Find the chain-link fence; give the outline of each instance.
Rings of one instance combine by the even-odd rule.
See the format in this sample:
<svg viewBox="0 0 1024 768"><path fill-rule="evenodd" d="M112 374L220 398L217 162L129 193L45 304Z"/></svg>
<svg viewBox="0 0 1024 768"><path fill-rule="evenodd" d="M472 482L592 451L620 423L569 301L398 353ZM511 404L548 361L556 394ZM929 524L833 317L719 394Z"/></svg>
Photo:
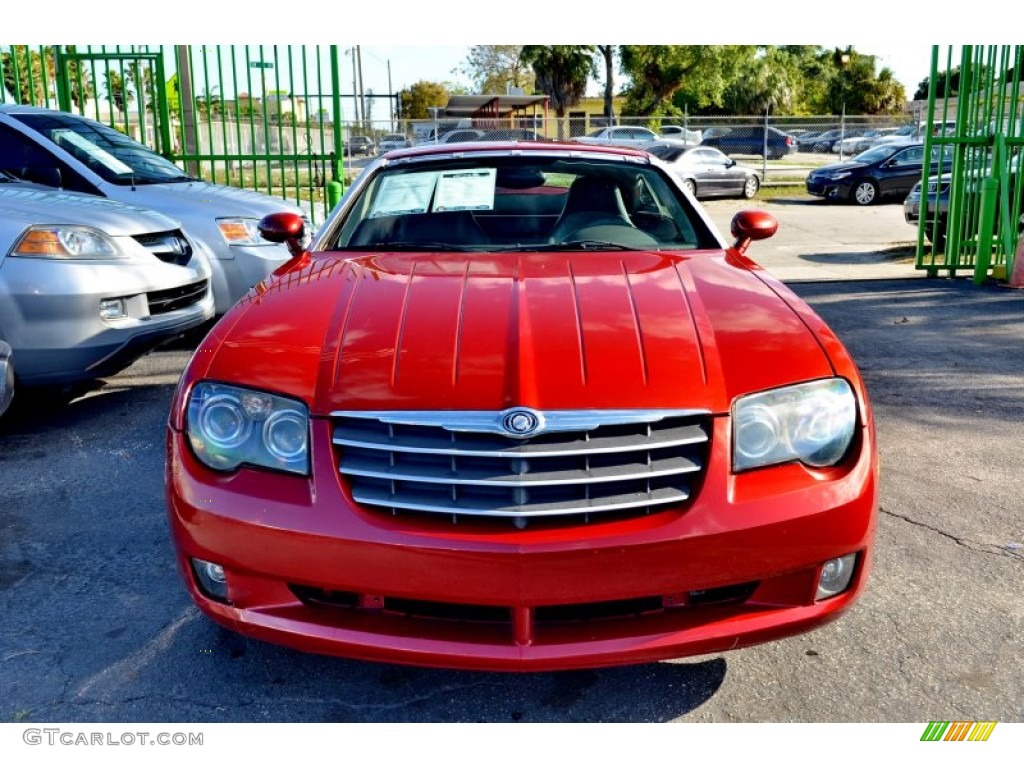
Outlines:
<svg viewBox="0 0 1024 768"><path fill-rule="evenodd" d="M798 183L808 169L851 157L889 138L921 139L922 114L915 110L892 116L833 115L829 116L680 116L675 118L621 117L610 124L603 116L571 112L561 118L550 115L509 116L499 119L473 119L389 120L344 126L346 154L349 158L380 153L402 146L455 143L476 140L565 140L589 143L642 147L654 141L665 140L716 147L726 154L760 166L765 182Z"/></svg>

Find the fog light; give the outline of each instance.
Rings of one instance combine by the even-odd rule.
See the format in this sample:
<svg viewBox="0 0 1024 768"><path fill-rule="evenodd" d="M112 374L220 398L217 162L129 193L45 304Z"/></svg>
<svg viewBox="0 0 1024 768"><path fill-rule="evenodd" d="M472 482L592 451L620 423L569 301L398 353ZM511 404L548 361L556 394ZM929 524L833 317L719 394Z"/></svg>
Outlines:
<svg viewBox="0 0 1024 768"><path fill-rule="evenodd" d="M817 592L815 600L821 600L836 595L846 590L850 583L853 575L856 558L856 554L851 554L842 557L829 560L824 563L821 570Z"/></svg>
<svg viewBox="0 0 1024 768"><path fill-rule="evenodd" d="M121 298L105 299L100 301L100 315L102 319L109 320L120 319L126 317L125 301Z"/></svg>
<svg viewBox="0 0 1024 768"><path fill-rule="evenodd" d="M191 561L193 570L201 591L209 598L222 602L228 602L228 593L226 575L222 566L218 564L198 559L193 557Z"/></svg>

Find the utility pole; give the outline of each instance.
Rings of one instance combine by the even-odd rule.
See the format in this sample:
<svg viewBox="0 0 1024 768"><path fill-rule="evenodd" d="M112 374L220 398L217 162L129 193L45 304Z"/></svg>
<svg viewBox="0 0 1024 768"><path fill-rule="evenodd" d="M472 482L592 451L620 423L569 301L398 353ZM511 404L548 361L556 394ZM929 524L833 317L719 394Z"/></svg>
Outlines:
<svg viewBox="0 0 1024 768"><path fill-rule="evenodd" d="M189 46L177 45L175 49L179 103L182 111L183 123L181 130L184 154L188 156L195 156L198 152L197 141L196 118L194 104L192 74L189 51ZM194 159L185 161L186 170L191 176L200 177L199 163Z"/></svg>
<svg viewBox="0 0 1024 768"><path fill-rule="evenodd" d="M358 90L361 114L363 123L367 121L364 87L361 52L361 48L358 44L355 48L358 61ZM365 130L369 126L364 126Z"/></svg>
<svg viewBox="0 0 1024 768"><path fill-rule="evenodd" d="M356 123L360 123L359 102L358 95L356 53L356 48L351 48L348 51L352 59L352 90L354 105L354 118Z"/></svg>
<svg viewBox="0 0 1024 768"><path fill-rule="evenodd" d="M395 123L396 117L395 102L393 94L391 67L390 59L387 59L388 85L388 98L390 110L391 124L390 129L393 133L396 129L396 125Z"/></svg>

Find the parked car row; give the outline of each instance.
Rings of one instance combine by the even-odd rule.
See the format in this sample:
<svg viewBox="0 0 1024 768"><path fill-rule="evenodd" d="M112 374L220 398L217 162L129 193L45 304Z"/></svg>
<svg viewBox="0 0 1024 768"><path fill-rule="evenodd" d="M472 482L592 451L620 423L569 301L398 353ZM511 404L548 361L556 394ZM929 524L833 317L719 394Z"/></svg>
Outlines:
<svg viewBox="0 0 1024 768"><path fill-rule="evenodd" d="M10 350L0 363L0 375L5 382L0 399L6 398L10 387L66 386L115 373L159 344L222 314L292 256L285 246L262 239L257 224L267 213L290 212L309 224L301 209L283 200L255 192L208 183L184 173L181 168L115 129L72 113L0 103L0 338Z"/></svg>

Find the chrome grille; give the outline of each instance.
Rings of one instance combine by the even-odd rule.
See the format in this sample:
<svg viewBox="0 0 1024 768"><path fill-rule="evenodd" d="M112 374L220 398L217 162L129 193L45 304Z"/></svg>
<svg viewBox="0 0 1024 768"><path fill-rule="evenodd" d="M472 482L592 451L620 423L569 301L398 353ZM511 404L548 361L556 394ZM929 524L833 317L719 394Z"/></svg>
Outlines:
<svg viewBox="0 0 1024 768"><path fill-rule="evenodd" d="M163 314L188 307L202 300L207 292L208 281L202 280L197 282L175 288L149 292L147 296L149 311L151 315Z"/></svg>
<svg viewBox="0 0 1024 768"><path fill-rule="evenodd" d="M339 473L350 483L352 495L358 503L388 510L490 518L509 518L522 527L531 519L628 512L642 515L654 508L687 502L702 477L708 454L710 419L704 411L590 411L539 413L546 430L527 438L513 437L482 425L502 423L504 414L421 412L334 413L333 441L340 449Z"/></svg>
<svg viewBox="0 0 1024 768"><path fill-rule="evenodd" d="M162 261L182 266L190 261L193 253L191 245L179 230L139 235L133 237L136 241L146 248L156 257Z"/></svg>

